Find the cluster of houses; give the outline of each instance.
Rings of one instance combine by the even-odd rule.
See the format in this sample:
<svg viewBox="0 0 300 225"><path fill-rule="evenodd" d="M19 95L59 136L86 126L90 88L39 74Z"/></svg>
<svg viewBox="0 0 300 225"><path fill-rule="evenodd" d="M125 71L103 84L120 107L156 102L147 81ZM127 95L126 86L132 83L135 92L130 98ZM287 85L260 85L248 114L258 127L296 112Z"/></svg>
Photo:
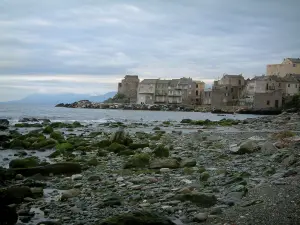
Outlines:
<svg viewBox="0 0 300 225"><path fill-rule="evenodd" d="M118 84L118 93L125 95L129 99L130 103L143 104L167 104L190 105L209 105L216 109L221 109L227 106L242 106L246 108L261 109L280 108L285 102L290 100L292 96L299 93L300 89L300 58L285 58L281 64L273 64L267 65L266 75L256 76L251 79L245 79L242 74L234 75L224 74L222 78L214 82L211 89L205 89L205 83L201 81L195 81L191 78L185 78L165 80L157 79L145 79L140 81L138 75L126 75L122 82Z"/></svg>

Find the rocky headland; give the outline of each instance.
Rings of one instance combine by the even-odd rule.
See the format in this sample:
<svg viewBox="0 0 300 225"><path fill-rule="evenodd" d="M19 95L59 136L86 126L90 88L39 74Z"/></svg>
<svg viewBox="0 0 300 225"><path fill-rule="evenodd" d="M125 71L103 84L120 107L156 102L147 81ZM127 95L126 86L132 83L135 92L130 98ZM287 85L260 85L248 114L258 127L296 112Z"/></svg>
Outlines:
<svg viewBox="0 0 300 225"><path fill-rule="evenodd" d="M0 224L35 224L136 225L191 225L202 224L209 225L300 224L300 196L299 192L300 170L300 116L296 113L284 113L279 115L244 120L194 121L187 118L181 121L161 121L145 123L125 123L117 122L82 124L78 122L66 123L29 118L13 124L4 119L0 120L0 191Z"/></svg>

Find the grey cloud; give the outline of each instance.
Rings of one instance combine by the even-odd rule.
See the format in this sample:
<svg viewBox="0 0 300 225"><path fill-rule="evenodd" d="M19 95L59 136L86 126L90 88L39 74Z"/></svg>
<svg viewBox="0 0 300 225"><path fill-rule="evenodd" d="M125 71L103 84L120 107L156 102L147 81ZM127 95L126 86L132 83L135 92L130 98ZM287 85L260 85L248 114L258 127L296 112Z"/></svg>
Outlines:
<svg viewBox="0 0 300 225"><path fill-rule="evenodd" d="M147 1L131 0L125 1L85 0L55 0L49 1L27 0L1 0L0 5L0 46L2 51L0 55L0 76L7 75L22 74L28 76L32 74L50 75L57 74L66 75L83 74L98 76L109 75L121 79L125 73L136 73L144 77L171 77L190 76L205 79L214 79L224 73L243 73L247 76L264 73L266 64L279 62L285 57L299 57L300 47L299 30L300 16L298 12L300 2L296 0L279 1L267 0L231 0L227 1L217 0L162 1L158 0ZM39 83L42 87L48 84Z"/></svg>

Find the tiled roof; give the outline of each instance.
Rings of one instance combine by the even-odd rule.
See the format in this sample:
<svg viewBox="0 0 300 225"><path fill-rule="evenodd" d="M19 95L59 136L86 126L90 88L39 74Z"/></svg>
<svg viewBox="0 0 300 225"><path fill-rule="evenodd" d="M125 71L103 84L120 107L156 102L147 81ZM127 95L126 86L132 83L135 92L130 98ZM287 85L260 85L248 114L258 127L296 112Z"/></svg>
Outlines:
<svg viewBox="0 0 300 225"><path fill-rule="evenodd" d="M300 63L300 58L286 58L289 60L293 63Z"/></svg>
<svg viewBox="0 0 300 225"><path fill-rule="evenodd" d="M141 81L141 84L154 84L159 80L157 79L145 79Z"/></svg>

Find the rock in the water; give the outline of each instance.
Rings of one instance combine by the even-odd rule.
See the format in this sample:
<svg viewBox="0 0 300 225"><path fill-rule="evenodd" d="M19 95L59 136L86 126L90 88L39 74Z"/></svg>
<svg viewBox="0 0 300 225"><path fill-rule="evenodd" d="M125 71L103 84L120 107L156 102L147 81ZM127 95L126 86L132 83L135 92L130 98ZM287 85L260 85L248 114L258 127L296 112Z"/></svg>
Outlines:
<svg viewBox="0 0 300 225"><path fill-rule="evenodd" d="M155 159L150 162L149 168L153 169L168 168L179 168L180 165L178 161L175 159L165 158L167 159Z"/></svg>
<svg viewBox="0 0 300 225"><path fill-rule="evenodd" d="M0 119L0 130L4 130L8 129L9 123L10 122L6 119Z"/></svg>
<svg viewBox="0 0 300 225"><path fill-rule="evenodd" d="M0 203L3 204L7 205L12 204L18 204L22 202L26 197L32 197L33 195L30 188L25 186L20 186L18 187L12 187L1 189L0 190Z"/></svg>
<svg viewBox="0 0 300 225"><path fill-rule="evenodd" d="M191 158L186 158L188 159L184 159L180 162L180 166L183 167L192 167L196 166L196 160Z"/></svg>
<svg viewBox="0 0 300 225"><path fill-rule="evenodd" d="M124 214L123 214L109 218L100 223L99 225L176 225L170 219L160 215L150 212L144 211L140 211L142 212L135 212Z"/></svg>
<svg viewBox="0 0 300 225"><path fill-rule="evenodd" d="M36 225L61 225L61 223L53 221L43 221L41 222L40 222Z"/></svg>
<svg viewBox="0 0 300 225"><path fill-rule="evenodd" d="M16 213L16 209L2 204L2 201L0 204L0 224L7 225L13 225L17 223L18 219L18 214Z"/></svg>
<svg viewBox="0 0 300 225"><path fill-rule="evenodd" d="M235 154L243 154L252 153L259 150L260 148L258 144L254 141L250 140L247 141L242 143L238 146L233 146L235 145L230 146L230 151Z"/></svg>
<svg viewBox="0 0 300 225"><path fill-rule="evenodd" d="M181 201L190 201L196 204L197 205L205 207L209 207L214 205L217 203L217 199L216 196L211 194L198 192L190 192L192 193L179 194L175 196L175 198Z"/></svg>
<svg viewBox="0 0 300 225"><path fill-rule="evenodd" d="M46 175L53 174L67 174L69 175L74 174L81 173L81 168L80 164L76 163L75 163L63 162L65 163L60 163L50 164L45 166L28 168L23 168L11 169L8 171L13 172L16 174L21 174L24 176L32 176L36 174Z"/></svg>

